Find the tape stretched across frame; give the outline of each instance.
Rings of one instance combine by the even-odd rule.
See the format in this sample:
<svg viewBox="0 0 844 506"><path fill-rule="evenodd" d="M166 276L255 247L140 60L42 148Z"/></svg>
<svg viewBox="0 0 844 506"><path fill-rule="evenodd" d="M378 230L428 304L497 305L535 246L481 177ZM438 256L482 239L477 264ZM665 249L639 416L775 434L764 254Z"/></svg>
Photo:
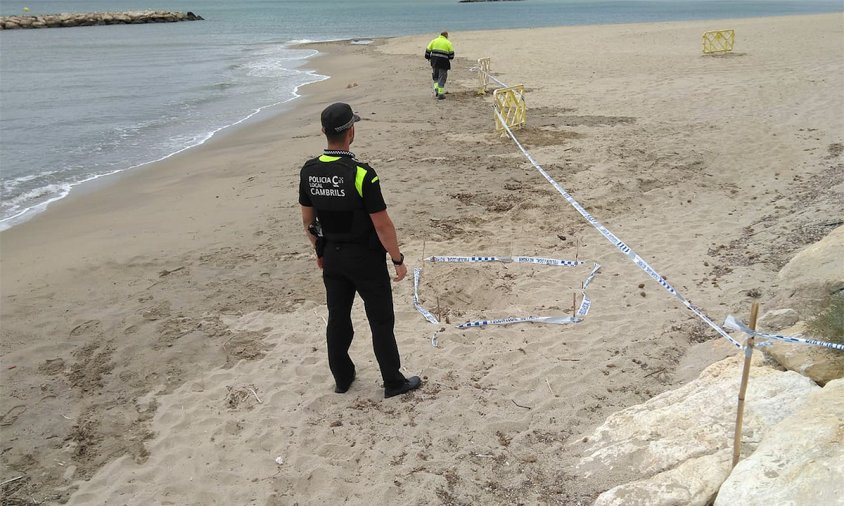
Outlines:
<svg viewBox="0 0 844 506"><path fill-rule="evenodd" d="M796 336L784 336L755 331L736 318L732 315L728 315L724 322L724 326L733 330L742 332L752 337L756 337L764 339L781 341L806 345L820 346L826 348L844 351L844 344L812 339L807 339Z"/></svg>
<svg viewBox="0 0 844 506"><path fill-rule="evenodd" d="M492 325L506 325L525 322L530 323L563 324L578 323L587 315L591 305L591 301L586 293L586 289L602 266L596 263L582 283L580 291L583 297L581 304L573 316L551 316L541 317L537 316L517 317L511 317L499 319L470 321L455 326L462 329ZM489 262L518 263L566 267L576 267L585 263L583 261L521 256L433 256L423 260L434 263L440 262L457 263L485 263ZM435 325L441 324L436 317L420 304L418 292L422 268L416 267L414 271L414 281L413 302L414 306L423 316L427 321ZM436 334L432 339L432 345L436 347Z"/></svg>
<svg viewBox="0 0 844 506"><path fill-rule="evenodd" d="M642 258L598 221L557 182L542 168L518 140L510 128L504 123L504 119L497 110L493 108L494 113L502 123L507 134L523 154L534 167L564 198L574 208L603 236L642 270L695 315L714 330L736 348L742 349L743 345L735 339L720 326L669 284L665 279ZM821 346L844 351L844 347L837 344L824 341L803 339L798 337L767 335L755 333L761 337L806 345Z"/></svg>

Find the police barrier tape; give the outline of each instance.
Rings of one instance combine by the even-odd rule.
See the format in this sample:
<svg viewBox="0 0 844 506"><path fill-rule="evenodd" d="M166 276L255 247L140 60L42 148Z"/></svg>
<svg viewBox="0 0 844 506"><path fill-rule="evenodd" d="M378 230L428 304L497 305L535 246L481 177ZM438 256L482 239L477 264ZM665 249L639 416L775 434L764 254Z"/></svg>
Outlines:
<svg viewBox="0 0 844 506"><path fill-rule="evenodd" d="M739 350L744 346L731 336L697 307L676 290L643 259L592 216L558 183L543 169L517 139L510 128L504 124L505 131L525 156L538 171L566 200L574 208L613 245L693 313ZM757 334L761 337L808 345L823 346L832 349L844 350L844 346L824 341L811 340L794 337L777 336L769 334ZM499 116L499 121L504 122L495 108L494 113Z"/></svg>
<svg viewBox="0 0 844 506"><path fill-rule="evenodd" d="M524 322L535 323L558 324L578 323L587 315L591 305L591 300L586 293L586 289L601 268L600 264L595 263L591 271L581 284L582 301L574 316L556 316L540 317L536 316L520 317L511 317L500 319L471 321L455 326L462 329L490 325L505 325ZM567 267L575 267L586 263L582 261L522 256L433 256L423 260L435 263L439 262L462 263L483 263L487 262L518 263ZM413 305L430 323L437 325L441 322L422 306L419 300L419 284L422 268L416 267L414 271ZM436 332L432 338L432 346L437 347Z"/></svg>
<svg viewBox="0 0 844 506"><path fill-rule="evenodd" d="M498 84L503 87L507 87L507 85L496 78L490 74L489 77L490 79L494 81Z"/></svg>
<svg viewBox="0 0 844 506"><path fill-rule="evenodd" d="M506 256L502 257L492 256L433 256L423 260L434 263L437 262L450 262L454 263L467 262L493 262L512 263L527 263L557 266L563 266L574 267L586 263L581 261L564 260L536 257L514 256Z"/></svg>
<svg viewBox="0 0 844 506"><path fill-rule="evenodd" d="M505 131L525 156L546 180L600 233L612 244L667 291L723 337L740 350L743 346L678 292L642 258L591 215L558 183L542 168L518 140L510 129L504 124ZM494 110L495 114L500 116L497 110ZM503 117L498 119L503 123Z"/></svg>
<svg viewBox="0 0 844 506"><path fill-rule="evenodd" d="M435 325L439 324L439 321L426 309L420 304L418 294L419 281L422 269L417 266L414 270L414 285L413 302L414 306L423 316L426 320Z"/></svg>
<svg viewBox="0 0 844 506"><path fill-rule="evenodd" d="M732 315L728 315L725 321L724 326L733 330L742 332L750 336L772 340L777 340L787 342L818 346L844 351L844 344L830 342L811 339L806 339L795 336L784 336L755 331L747 326Z"/></svg>
<svg viewBox="0 0 844 506"><path fill-rule="evenodd" d="M456 326L461 329L491 325L506 325L514 323L529 322L555 324L579 323L580 319L572 316L566 317L562 316L550 317L532 317L513 317L491 320L484 320L470 321Z"/></svg>

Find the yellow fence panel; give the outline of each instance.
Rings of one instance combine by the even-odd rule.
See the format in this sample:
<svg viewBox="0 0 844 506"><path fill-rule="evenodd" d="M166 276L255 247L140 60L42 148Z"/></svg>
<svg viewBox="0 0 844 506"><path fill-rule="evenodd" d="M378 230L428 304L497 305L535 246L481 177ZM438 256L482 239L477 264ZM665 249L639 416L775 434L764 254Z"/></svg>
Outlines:
<svg viewBox="0 0 844 506"><path fill-rule="evenodd" d="M708 54L729 52L733 50L735 38L735 31L731 29L730 30L708 31L703 34L703 50L704 54Z"/></svg>
<svg viewBox="0 0 844 506"><path fill-rule="evenodd" d="M478 95L486 95L487 89L490 79L490 57L484 58L478 58L478 72L480 84L478 92Z"/></svg>
<svg viewBox="0 0 844 506"><path fill-rule="evenodd" d="M512 87L497 89L493 91L494 107L496 112L495 119L497 132L503 131L502 118L510 129L518 129L526 124L526 105L524 99L524 85L520 84Z"/></svg>

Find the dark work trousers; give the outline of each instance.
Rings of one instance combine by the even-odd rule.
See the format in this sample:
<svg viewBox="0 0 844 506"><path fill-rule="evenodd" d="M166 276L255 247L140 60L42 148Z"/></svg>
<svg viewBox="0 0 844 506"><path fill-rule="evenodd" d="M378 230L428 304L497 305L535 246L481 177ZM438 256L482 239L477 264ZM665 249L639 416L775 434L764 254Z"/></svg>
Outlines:
<svg viewBox="0 0 844 506"><path fill-rule="evenodd" d="M348 353L354 335L354 331L350 315L356 291L362 297L371 331L373 348L381 373L385 388L400 386L406 380L400 371L400 358L394 334L394 315L391 285L383 250L372 250L366 244L338 243L327 242L323 259L323 278L326 290L328 311L327 346L330 369L338 385L348 385L355 375L355 366Z"/></svg>
<svg viewBox="0 0 844 506"><path fill-rule="evenodd" d="M440 94L444 93L447 79L448 69L442 68L432 67L432 77L434 84L435 91Z"/></svg>

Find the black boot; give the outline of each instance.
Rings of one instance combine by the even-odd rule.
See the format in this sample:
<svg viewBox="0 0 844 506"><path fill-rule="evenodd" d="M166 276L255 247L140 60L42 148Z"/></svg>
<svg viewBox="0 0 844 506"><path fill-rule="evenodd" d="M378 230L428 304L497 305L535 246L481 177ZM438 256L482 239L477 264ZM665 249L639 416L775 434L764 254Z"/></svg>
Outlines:
<svg viewBox="0 0 844 506"><path fill-rule="evenodd" d="M403 394L416 389L420 387L422 383L421 379L417 376L413 376L406 379L404 383L394 387L385 387L385 393L384 397L388 398Z"/></svg>

